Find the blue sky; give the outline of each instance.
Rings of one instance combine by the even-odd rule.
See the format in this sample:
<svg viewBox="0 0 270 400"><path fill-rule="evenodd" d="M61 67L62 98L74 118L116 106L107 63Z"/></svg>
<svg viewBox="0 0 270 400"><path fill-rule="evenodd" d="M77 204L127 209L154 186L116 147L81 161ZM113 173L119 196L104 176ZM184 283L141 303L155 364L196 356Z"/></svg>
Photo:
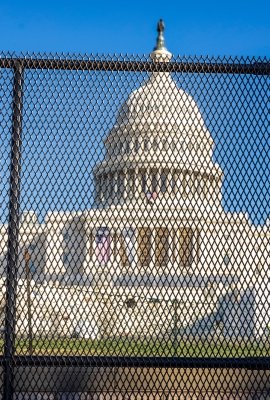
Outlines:
<svg viewBox="0 0 270 400"><path fill-rule="evenodd" d="M19 0L0 0L0 50L31 51L97 53L148 53L154 46L156 22L161 16L167 25L166 36L168 48L176 55L241 55L270 56L270 0L246 1L199 1L195 0L187 1L146 1L138 0L134 1L82 0L73 1L67 0Z"/></svg>

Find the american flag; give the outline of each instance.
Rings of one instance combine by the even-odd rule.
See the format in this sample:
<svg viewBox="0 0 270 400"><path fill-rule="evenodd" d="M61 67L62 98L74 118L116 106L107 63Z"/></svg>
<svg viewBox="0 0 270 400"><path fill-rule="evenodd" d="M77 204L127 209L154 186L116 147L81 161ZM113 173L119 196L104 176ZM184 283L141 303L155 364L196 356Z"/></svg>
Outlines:
<svg viewBox="0 0 270 400"><path fill-rule="evenodd" d="M98 262L104 264L108 262L110 258L111 252L111 241L110 234L109 230L105 227L102 227L98 229L95 240L96 243L95 252Z"/></svg>

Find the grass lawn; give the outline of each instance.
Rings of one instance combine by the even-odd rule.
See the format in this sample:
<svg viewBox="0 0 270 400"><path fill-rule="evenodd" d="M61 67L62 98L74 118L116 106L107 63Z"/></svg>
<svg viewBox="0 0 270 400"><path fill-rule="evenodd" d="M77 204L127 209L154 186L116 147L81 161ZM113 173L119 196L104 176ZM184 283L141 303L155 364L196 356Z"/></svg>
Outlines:
<svg viewBox="0 0 270 400"><path fill-rule="evenodd" d="M270 347L268 342L232 342L218 341L220 342L197 340L199 341L179 341L175 342L162 340L144 340L128 338L120 338L96 340L86 339L70 338L44 339L41 338L33 340L33 355L76 355L80 356L84 355L89 356L93 355L98 356L162 356L167 357L171 356L188 357L241 357L264 356L270 356ZM21 339L16 341L16 355L29 355L29 343L28 339ZM1 352L3 355L3 339L0 343Z"/></svg>

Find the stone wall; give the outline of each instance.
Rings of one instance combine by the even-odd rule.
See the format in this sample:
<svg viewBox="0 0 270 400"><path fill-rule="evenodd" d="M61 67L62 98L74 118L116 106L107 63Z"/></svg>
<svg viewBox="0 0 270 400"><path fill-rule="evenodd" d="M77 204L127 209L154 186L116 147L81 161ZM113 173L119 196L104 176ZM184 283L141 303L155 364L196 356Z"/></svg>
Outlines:
<svg viewBox="0 0 270 400"><path fill-rule="evenodd" d="M256 296L255 287L240 291L235 285L231 288L223 284L207 284L203 287L146 287L115 286L111 287L61 284L57 282L49 282L37 283L33 279L30 283L30 311L32 318L32 331L35 336L100 338L126 336L143 338L147 337L156 338L161 337L167 340L175 334L181 337L215 338L220 335L230 338L256 336L261 328L260 335L264 335L267 321L257 317L268 311L262 309L258 295ZM16 329L19 336L29 336L28 316L29 310L29 300L27 296L27 281L21 278L18 283L17 314L17 320ZM0 287L1 299L1 322L3 331L4 317L5 289L3 279Z"/></svg>

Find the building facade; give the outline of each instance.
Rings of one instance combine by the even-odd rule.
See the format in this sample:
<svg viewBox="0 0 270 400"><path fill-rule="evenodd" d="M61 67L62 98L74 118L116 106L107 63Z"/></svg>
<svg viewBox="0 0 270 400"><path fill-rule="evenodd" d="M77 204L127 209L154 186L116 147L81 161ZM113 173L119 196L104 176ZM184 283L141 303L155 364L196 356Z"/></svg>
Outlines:
<svg viewBox="0 0 270 400"><path fill-rule="evenodd" d="M194 99L179 87L169 72L153 72L140 88L132 92L119 110L113 127L108 133L104 141L106 152L104 160L96 165L93 171L95 186L95 204L92 209L81 212L52 212L47 215L45 222L41 225L33 212L23 213L20 230L19 297L17 330L22 333L27 332L25 318L27 310L26 299L25 250L29 251L33 308L35 315L34 329L37 334L77 335L87 337L100 337L114 335L164 335L176 330L179 335L261 336L266 333L269 323L269 226L255 227L244 213L225 213L222 203L222 190L223 172L218 164L213 161L214 142ZM152 63L169 62L172 56L166 49L160 32L156 48L151 54ZM4 276L7 235L6 226L1 226L2 270Z"/></svg>

